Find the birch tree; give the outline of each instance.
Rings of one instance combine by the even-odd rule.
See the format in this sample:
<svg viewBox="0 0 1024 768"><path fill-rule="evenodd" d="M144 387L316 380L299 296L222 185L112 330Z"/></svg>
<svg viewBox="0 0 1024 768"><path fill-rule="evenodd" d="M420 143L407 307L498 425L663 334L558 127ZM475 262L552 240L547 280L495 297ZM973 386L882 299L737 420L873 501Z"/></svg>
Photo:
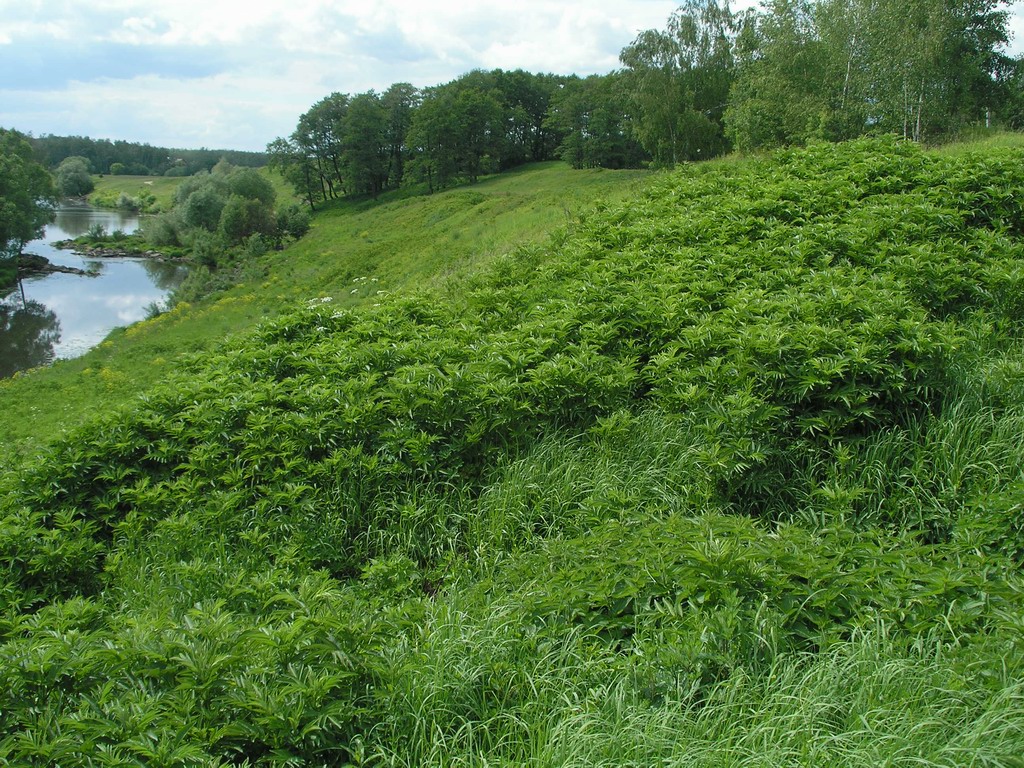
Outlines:
<svg viewBox="0 0 1024 768"><path fill-rule="evenodd" d="M666 30L646 30L620 53L627 90L631 97L636 115L635 127L640 140L658 164L665 165L713 156L726 148L722 120L734 74L733 45L737 29L737 17L731 12L727 1L720 6L716 0L689 0L669 19Z"/></svg>

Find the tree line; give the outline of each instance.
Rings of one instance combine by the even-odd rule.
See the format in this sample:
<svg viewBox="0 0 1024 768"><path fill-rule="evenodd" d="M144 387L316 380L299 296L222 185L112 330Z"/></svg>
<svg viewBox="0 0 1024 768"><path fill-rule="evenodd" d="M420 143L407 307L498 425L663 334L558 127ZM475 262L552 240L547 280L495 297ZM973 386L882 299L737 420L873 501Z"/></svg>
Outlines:
<svg viewBox="0 0 1024 768"><path fill-rule="evenodd" d="M152 146L148 144L120 140L94 139L88 137L43 135L45 136L28 138L36 160L48 168L56 169L66 160L73 157L84 160L89 173L115 175L190 176L202 171L210 171L221 159L236 167L263 167L268 160L264 153L232 150L198 149L178 149Z"/></svg>
<svg viewBox="0 0 1024 768"><path fill-rule="evenodd" d="M665 29L644 31L620 53L621 68L609 74L584 77L497 70L470 72L446 84L420 89L408 83L396 83L382 93L331 93L302 114L293 133L268 144L269 161L291 181L311 205L344 195L372 195L409 183L423 184L430 191L530 162L560 158L578 168L660 166L712 157L734 149L746 151L818 140L838 141L868 134L894 133L918 141L939 139L978 124L1017 127L1024 122L1024 78L1020 61L1003 53L1009 35L1006 3L989 0L767 0L760 9L734 13L726 0L686 0L668 20Z"/></svg>
<svg viewBox="0 0 1024 768"><path fill-rule="evenodd" d="M550 105L569 78L521 71L474 71L445 84L420 90L408 83L396 83L380 94L373 91L352 95L335 92L320 100L301 116L295 130L288 138L278 138L267 146L270 164L284 173L311 205L345 195L373 195L408 182L424 183L431 191L531 161L553 159L562 136L548 121Z"/></svg>

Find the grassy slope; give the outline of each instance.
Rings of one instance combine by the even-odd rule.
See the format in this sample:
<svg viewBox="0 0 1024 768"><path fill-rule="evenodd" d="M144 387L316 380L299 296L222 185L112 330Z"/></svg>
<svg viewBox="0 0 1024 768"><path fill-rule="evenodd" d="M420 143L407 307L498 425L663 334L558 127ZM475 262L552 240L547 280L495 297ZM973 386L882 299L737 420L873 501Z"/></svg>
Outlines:
<svg viewBox="0 0 1024 768"><path fill-rule="evenodd" d="M378 307L300 306L101 424L84 429L0 490L5 613L0 623L1 756L19 764L310 765L762 766L1019 765L1024 717L1022 534L1024 391L1021 152L928 158L907 145L863 142L659 177L645 195L586 219L568 236L497 261L444 303L432 295L382 297Z"/></svg>
<svg viewBox="0 0 1024 768"><path fill-rule="evenodd" d="M390 195L379 201L340 201L318 215L308 236L285 251L269 255L246 283L196 307L182 307L160 317L113 333L106 343L82 357L0 383L0 454L13 466L15 456L33 452L72 426L143 391L175 370L182 355L214 349L227 337L294 308L313 297L331 296L346 307L368 302L378 291L430 286L442 293L452 276L476 271L499 255L528 243L542 241L551 230L563 227L598 200L615 200L632 193L643 172L573 171L563 164L552 163L528 168L430 196ZM98 189L137 193L135 177L105 177ZM175 180L156 179L155 190L170 200Z"/></svg>
<svg viewBox="0 0 1024 768"><path fill-rule="evenodd" d="M136 198L145 195L153 195L155 199L154 207L158 210L168 210L172 207L174 191L181 182L182 178L143 176L120 176L107 175L94 178L95 188L88 198L96 205L115 207L121 194Z"/></svg>
<svg viewBox="0 0 1024 768"><path fill-rule="evenodd" d="M155 211L167 211L172 208L174 192L183 179L181 177L123 176L106 175L94 177L95 189L89 196L90 202L99 206L116 207L119 197L123 194L133 198L138 198L143 195L152 195L155 199L151 208ZM280 200L292 197L294 192L290 185L279 175L265 168L260 171L271 180Z"/></svg>

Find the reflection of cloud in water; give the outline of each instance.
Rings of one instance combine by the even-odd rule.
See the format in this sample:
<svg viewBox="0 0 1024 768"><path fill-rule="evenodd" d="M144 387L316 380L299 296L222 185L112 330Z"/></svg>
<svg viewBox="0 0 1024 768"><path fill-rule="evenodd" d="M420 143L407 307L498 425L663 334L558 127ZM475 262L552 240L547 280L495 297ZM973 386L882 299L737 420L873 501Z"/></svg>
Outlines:
<svg viewBox="0 0 1024 768"><path fill-rule="evenodd" d="M105 306L124 324L132 323L145 318L147 307L154 302L159 302L163 297L163 293L159 291L153 291L146 294L128 294L109 297L105 300Z"/></svg>
<svg viewBox="0 0 1024 768"><path fill-rule="evenodd" d="M60 273L25 280L23 284L27 300L42 305L56 316L62 331L53 348L56 358L76 357L101 342L113 328L130 324L144 318L149 305L163 301L169 291L179 284L187 270L178 265L129 259L104 259L97 262L102 273L94 278ZM87 260L68 251L56 251L48 243L69 237L69 233L52 224L43 239L29 244L26 250L42 255L54 262L80 268L88 268ZM122 221L114 212L92 211L86 221L103 223L109 232L122 225Z"/></svg>

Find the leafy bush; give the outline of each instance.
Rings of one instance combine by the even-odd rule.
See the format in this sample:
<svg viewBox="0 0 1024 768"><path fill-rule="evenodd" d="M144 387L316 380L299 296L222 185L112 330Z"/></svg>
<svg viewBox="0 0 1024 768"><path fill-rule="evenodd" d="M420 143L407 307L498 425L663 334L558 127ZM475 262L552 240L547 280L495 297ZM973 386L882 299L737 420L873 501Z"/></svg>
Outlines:
<svg viewBox="0 0 1024 768"><path fill-rule="evenodd" d="M0 482L0 623L5 727L0 756L13 762L84 764L83 744L117 761L271 765L356 761L402 764L650 764L669 759L712 733L736 755L747 755L756 735L778 755L799 747L804 765L843 753L871 765L868 732L890 738L874 761L1011 763L1020 752L1021 670L1020 378L1022 156L1001 150L980 158L931 156L908 144L882 139L801 150L740 165L689 168L659 177L640 199L593 214L543 248L522 249L450 297L387 295L360 312L316 300L192 363L144 399L101 417ZM773 695L774 681L814 709L817 732L800 736L780 724L807 721L802 702ZM914 706L916 690L945 697ZM572 736L577 725L597 735L592 742Z"/></svg>

